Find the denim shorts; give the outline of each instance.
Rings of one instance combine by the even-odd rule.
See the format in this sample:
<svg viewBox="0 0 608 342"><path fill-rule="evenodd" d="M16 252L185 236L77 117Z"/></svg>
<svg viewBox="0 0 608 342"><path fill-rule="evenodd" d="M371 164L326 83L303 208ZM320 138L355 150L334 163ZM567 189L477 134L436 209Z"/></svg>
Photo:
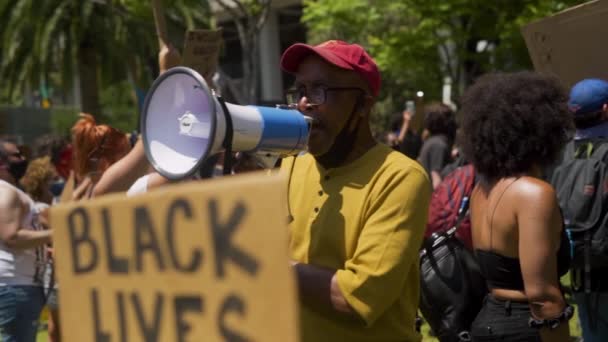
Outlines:
<svg viewBox="0 0 608 342"><path fill-rule="evenodd" d="M528 302L516 302L501 300L496 298L489 294L484 300L482 308L471 326L471 335L473 341L519 341L523 342L534 341L541 341L540 335L538 329L529 327L528 322L531 315Z"/></svg>
<svg viewBox="0 0 608 342"><path fill-rule="evenodd" d="M0 286L0 336L2 342L35 342L38 328L39 317L44 304L44 297L43 288L39 286Z"/></svg>

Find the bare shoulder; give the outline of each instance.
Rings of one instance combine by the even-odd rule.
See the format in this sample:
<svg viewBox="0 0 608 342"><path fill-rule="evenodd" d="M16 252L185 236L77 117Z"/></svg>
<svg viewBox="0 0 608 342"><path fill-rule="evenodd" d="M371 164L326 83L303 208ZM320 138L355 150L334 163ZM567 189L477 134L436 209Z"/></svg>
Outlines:
<svg viewBox="0 0 608 342"><path fill-rule="evenodd" d="M11 187L4 184L0 184L0 209L6 209L13 208L19 204L20 199L19 195L15 189Z"/></svg>
<svg viewBox="0 0 608 342"><path fill-rule="evenodd" d="M524 206L526 201L534 201L532 202L541 201L547 203L556 203L556 194L554 188L548 183L540 179L532 177L524 176L519 179L514 186L518 202L523 202Z"/></svg>
<svg viewBox="0 0 608 342"><path fill-rule="evenodd" d="M552 222L559 219L559 206L554 188L548 183L540 179L529 177L521 177L515 186L513 197L517 214L520 218L527 217L531 217L548 222Z"/></svg>

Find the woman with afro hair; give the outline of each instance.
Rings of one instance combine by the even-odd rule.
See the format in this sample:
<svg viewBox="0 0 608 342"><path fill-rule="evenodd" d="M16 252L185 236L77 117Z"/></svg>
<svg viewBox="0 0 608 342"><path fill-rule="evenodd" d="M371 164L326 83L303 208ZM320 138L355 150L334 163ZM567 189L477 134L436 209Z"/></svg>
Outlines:
<svg viewBox="0 0 608 342"><path fill-rule="evenodd" d="M490 291L471 328L473 341L569 341L568 319L572 316L572 308L566 304L559 282L559 277L567 272L569 264L568 240L564 236L563 223L555 192L551 185L542 180L543 170L554 162L567 141L573 128L572 118L568 111L566 94L556 79L531 72L486 74L465 92L462 100L461 127L461 146L466 158L473 163L480 177L471 197L471 218L473 241L476 255Z"/></svg>

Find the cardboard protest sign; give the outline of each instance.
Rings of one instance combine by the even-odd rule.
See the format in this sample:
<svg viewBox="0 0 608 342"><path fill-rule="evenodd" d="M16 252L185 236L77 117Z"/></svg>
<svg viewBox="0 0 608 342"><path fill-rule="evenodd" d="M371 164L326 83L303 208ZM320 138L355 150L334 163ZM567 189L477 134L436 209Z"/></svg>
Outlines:
<svg viewBox="0 0 608 342"><path fill-rule="evenodd" d="M608 79L608 48L604 42L608 34L608 26L604 24L608 19L608 0L596 0L572 8L554 15L532 23L526 26L522 30L535 69L540 72L553 74L560 78L568 88L584 78L599 78Z"/></svg>
<svg viewBox="0 0 608 342"><path fill-rule="evenodd" d="M62 323L70 329L62 329L63 339L70 341L297 341L297 298L294 278L288 262L286 196L284 179L278 175L250 174L205 182L181 184L157 190L149 194L127 198L122 195L112 195L89 201L71 203L51 209L51 224L54 234Z"/></svg>
<svg viewBox="0 0 608 342"><path fill-rule="evenodd" d="M203 76L210 87L213 88L212 78L217 68L219 61L219 54L222 42L222 29L216 30L191 30L187 31L184 44L183 65L193 69Z"/></svg>

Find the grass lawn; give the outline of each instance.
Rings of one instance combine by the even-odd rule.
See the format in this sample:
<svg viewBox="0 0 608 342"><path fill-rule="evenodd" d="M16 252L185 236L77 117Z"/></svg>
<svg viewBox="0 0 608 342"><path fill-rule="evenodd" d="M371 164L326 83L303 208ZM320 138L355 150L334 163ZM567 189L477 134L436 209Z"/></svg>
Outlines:
<svg viewBox="0 0 608 342"><path fill-rule="evenodd" d="M569 323L571 336L576 337L581 337L581 329L579 325L578 317L578 313L575 311L575 316L571 319ZM431 336L430 332L430 328L426 322L422 325L423 342L427 342L438 341L437 339ZM40 330L37 337L37 342L45 342L48 340L47 331L45 330ZM570 285L570 277L567 273L561 280L562 284L569 287ZM576 305L574 304L569 296L566 296L567 301L576 308ZM43 320L45 316L43 313Z"/></svg>

